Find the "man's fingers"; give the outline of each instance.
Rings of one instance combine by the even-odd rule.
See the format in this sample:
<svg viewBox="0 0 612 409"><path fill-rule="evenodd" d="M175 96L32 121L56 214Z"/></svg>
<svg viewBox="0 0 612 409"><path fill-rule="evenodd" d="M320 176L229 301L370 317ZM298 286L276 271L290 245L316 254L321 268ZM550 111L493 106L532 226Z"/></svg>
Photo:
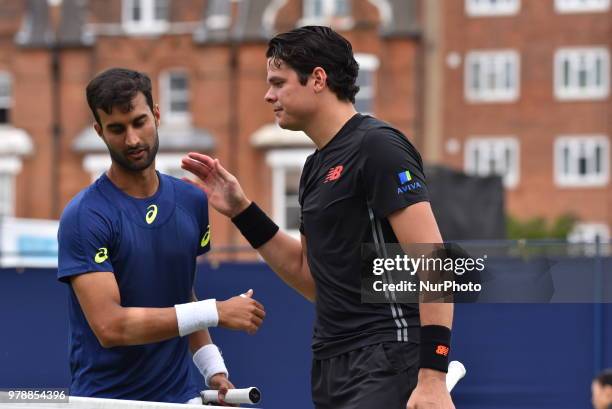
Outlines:
<svg viewBox="0 0 612 409"><path fill-rule="evenodd" d="M213 168L214 164L214 161L210 156L195 152L189 152L187 156L191 159L195 161L199 162L209 167L209 168Z"/></svg>
<svg viewBox="0 0 612 409"><path fill-rule="evenodd" d="M221 178L225 180L229 180L232 176L220 163L218 159L215 159L214 162L213 169L215 169L221 177Z"/></svg>
<svg viewBox="0 0 612 409"><path fill-rule="evenodd" d="M206 179L211 172L212 168L203 163L187 157L182 159L181 166L184 169L194 174L203 180Z"/></svg>
<svg viewBox="0 0 612 409"><path fill-rule="evenodd" d="M265 311L261 308L256 308L253 312L253 314L263 320L265 317Z"/></svg>

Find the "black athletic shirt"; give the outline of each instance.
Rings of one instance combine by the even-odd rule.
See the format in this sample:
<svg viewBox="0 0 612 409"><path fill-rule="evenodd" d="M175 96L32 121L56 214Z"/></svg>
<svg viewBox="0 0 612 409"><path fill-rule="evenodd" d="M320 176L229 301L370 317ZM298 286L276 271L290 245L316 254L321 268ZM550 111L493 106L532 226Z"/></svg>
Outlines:
<svg viewBox="0 0 612 409"><path fill-rule="evenodd" d="M301 232L306 238L308 263L316 285L316 318L312 346L315 359L324 359L375 343L418 341L419 325L418 304L361 304L361 269L372 267L362 260L362 244L375 242L398 243L387 218L394 211L428 199L421 156L402 133L383 122L372 117L355 114L326 146L310 155L306 161L300 181L299 200L301 207Z"/></svg>

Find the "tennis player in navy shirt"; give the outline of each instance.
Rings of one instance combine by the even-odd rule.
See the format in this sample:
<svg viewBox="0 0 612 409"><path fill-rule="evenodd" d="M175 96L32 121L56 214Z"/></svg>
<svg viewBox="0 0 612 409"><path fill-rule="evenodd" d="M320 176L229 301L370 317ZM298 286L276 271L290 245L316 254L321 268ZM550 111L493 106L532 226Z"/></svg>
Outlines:
<svg viewBox="0 0 612 409"><path fill-rule="evenodd" d="M197 367L209 388L219 389L221 399L232 386L220 351L212 342L207 328L218 326L255 333L265 317L264 307L252 298L253 291L218 303L215 299L197 301L193 289L197 256L210 250L210 229L206 194L190 184L155 171L155 157L160 143L157 131L160 121L159 107L153 103L150 80L144 73L116 68L107 70L94 78L87 87L87 100L95 119L94 128L108 148L112 163L107 172L72 199L62 214L58 236L59 244L58 279L70 285L69 295L71 395L181 403L196 400L202 386L193 380L192 372Z"/></svg>

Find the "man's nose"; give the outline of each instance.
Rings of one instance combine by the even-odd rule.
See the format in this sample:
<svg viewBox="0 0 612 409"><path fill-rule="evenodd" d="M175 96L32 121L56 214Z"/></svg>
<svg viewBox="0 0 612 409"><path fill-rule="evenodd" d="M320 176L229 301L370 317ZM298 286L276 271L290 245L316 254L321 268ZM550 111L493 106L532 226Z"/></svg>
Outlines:
<svg viewBox="0 0 612 409"><path fill-rule="evenodd" d="M126 131L126 139L125 141L126 145L130 146L131 147L139 145L140 141L138 134L138 133L133 127L129 126Z"/></svg>
<svg viewBox="0 0 612 409"><path fill-rule="evenodd" d="M277 98L275 94L273 93L271 87L266 93L264 97L264 100L269 103L272 103L276 102Z"/></svg>

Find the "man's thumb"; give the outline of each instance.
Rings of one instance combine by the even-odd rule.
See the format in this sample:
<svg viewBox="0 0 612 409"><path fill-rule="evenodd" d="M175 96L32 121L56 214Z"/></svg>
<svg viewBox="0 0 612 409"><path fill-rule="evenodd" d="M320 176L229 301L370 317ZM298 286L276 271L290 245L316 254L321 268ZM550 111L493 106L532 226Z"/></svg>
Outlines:
<svg viewBox="0 0 612 409"><path fill-rule="evenodd" d="M239 296L246 298L252 298L253 293L254 293L252 289L250 289L245 293L244 293Z"/></svg>

